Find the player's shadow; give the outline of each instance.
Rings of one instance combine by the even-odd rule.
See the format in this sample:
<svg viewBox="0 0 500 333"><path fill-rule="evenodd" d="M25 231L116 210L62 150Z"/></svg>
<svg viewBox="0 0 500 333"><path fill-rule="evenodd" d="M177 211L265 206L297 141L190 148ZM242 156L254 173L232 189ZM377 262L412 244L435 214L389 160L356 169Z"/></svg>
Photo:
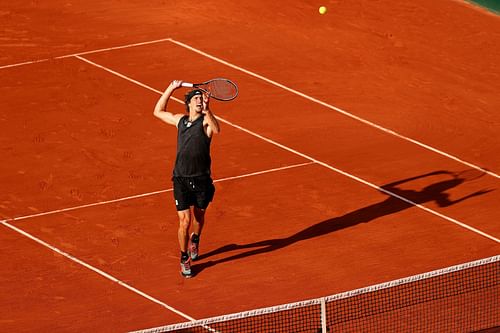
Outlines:
<svg viewBox="0 0 500 333"><path fill-rule="evenodd" d="M380 217L396 213L415 206L415 204L424 204L430 202L434 202L441 207L451 206L467 199L493 191L492 189L482 190L472 193L453 201L447 191L461 184L467 180L447 171L436 171L433 172L397 181L381 186L381 192L389 196L384 201L350 212L344 215L332 218L313 225L307 228L287 237L264 240L247 244L229 244L200 256L199 260L207 259L212 256L230 251L248 249L250 250L230 256L193 265L193 273L197 274L207 268L222 263L268 252L277 250L298 242L327 234L362 223L370 222ZM427 186L420 191L403 189L396 187L407 182L435 175L450 175L450 179L437 182Z"/></svg>

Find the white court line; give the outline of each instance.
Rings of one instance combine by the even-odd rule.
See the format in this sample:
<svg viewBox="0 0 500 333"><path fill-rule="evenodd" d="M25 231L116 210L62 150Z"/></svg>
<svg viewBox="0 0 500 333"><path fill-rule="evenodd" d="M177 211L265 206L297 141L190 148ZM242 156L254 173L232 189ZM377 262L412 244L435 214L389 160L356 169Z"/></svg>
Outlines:
<svg viewBox="0 0 500 333"><path fill-rule="evenodd" d="M169 41L172 39L170 38L162 38L164 39L160 39L149 41L136 43L119 46L106 48L99 49L71 54L66 55L57 57L54 59L61 59L75 56L79 55L83 55L95 53L105 52L115 50L128 48L133 47L141 46Z"/></svg>
<svg viewBox="0 0 500 333"><path fill-rule="evenodd" d="M149 295L140 290L135 288L128 284L97 268L85 262L58 248L53 246L38 238L4 221L0 221L1 224L47 248L65 257L78 264L83 266L88 269L121 286L167 309L188 320L192 321L196 320L188 315Z"/></svg>
<svg viewBox="0 0 500 333"><path fill-rule="evenodd" d="M26 65L34 64L48 61L50 59L41 59L39 60L27 61L25 62L13 64L0 66L0 69L3 69L8 68L21 66Z"/></svg>
<svg viewBox="0 0 500 333"><path fill-rule="evenodd" d="M217 116L218 120L258 138L308 160L323 166L333 171L343 175L356 181L371 187L379 191L394 197L434 215L439 217L459 226L491 240L500 244L500 240L482 231L457 220L428 208L420 204L416 203L397 194L382 188L376 185L349 173L341 170L307 155L256 133ZM79 59L92 65L102 69L114 75L116 75L130 82L146 87L150 90L161 94L162 92L152 88L142 83L127 76L82 57L76 56ZM184 104L181 100L175 99L179 103Z"/></svg>
<svg viewBox="0 0 500 333"><path fill-rule="evenodd" d="M152 296L130 285L99 269L52 245L9 223L11 221L17 221L30 218L63 212L95 206L108 204L162 193L172 191L172 189L168 189L166 190L156 191L107 201L73 207L42 213L24 216L0 221L1 224L8 228L63 256L76 263L83 266L88 269L121 286L165 308L190 321L195 321L196 319L174 308ZM303 163L265 170L237 176L227 177L215 180L213 182L219 182L238 179L270 173L313 164L312 162Z"/></svg>
<svg viewBox="0 0 500 333"><path fill-rule="evenodd" d="M99 49L71 54L60 56L55 57L24 62L7 65L0 66L0 69L4 69L14 67L39 63L48 61L54 59L61 59L71 57L78 55L82 55L102 52L133 47L140 46L157 43L165 42L170 40L170 38L165 38L149 41L136 43L119 46Z"/></svg>
<svg viewBox="0 0 500 333"><path fill-rule="evenodd" d="M72 57L77 57L81 55L103 52L156 43L166 42L170 42L199 54L220 63L266 82L328 108L367 125L399 138L446 157L474 169L479 170L489 175L500 179L500 175L459 158L455 156L437 149L433 147L420 142L414 139L410 138L360 117L334 106L295 90L277 82L233 64L204 52L186 44L175 40L171 38L164 38L155 40L130 44L125 45L75 53L51 58L52 59L60 59ZM26 65L42 62L50 60L49 59L37 60L8 65L0 66L0 69ZM157 90L147 87L149 89L158 92ZM137 84L142 86L142 82ZM94 64L99 67L101 65ZM116 75L121 76L117 72Z"/></svg>
<svg viewBox="0 0 500 333"><path fill-rule="evenodd" d="M449 217L434 211L391 192L381 188L360 178L333 167L329 165L285 146L248 130L242 127L218 117L222 121L245 132L288 151L303 157L312 162L317 163L329 169L390 195L430 213L449 221L462 227L499 243L500 241L494 237ZM4 220L0 223L11 229L68 258L107 278L144 297L184 317L189 320L194 320L194 319L170 307L164 303L140 291L102 271L60 250L25 232L11 225ZM81 60L107 71L124 79L139 85L156 93L161 94L162 92L110 69L104 67L77 55L73 55ZM125 200L135 197L139 197L164 192L170 190L164 190L146 194L109 201L107 203ZM105 203L97 203L59 210L59 212L103 204ZM14 219L19 220L29 217L20 217ZM44 213L47 214L54 214L56 211ZM36 214L30 217L38 216L41 214ZM177 102L182 103L182 101L175 99Z"/></svg>
<svg viewBox="0 0 500 333"><path fill-rule="evenodd" d="M321 105L367 125L399 138L446 157L472 168L479 170L489 175L500 179L500 175L463 160L457 157L420 142L414 139L410 138L360 117L327 103L293 89L263 76L250 71L209 54L186 44L170 38L168 41L206 57L227 66L259 79L313 102Z"/></svg>
<svg viewBox="0 0 500 333"><path fill-rule="evenodd" d="M170 188L168 189L154 191L136 195L128 196L120 198L110 200L87 204L76 206L55 210L22 216L0 220L0 222L11 222L24 220L32 218L56 214L87 208L115 203L130 200L146 197L163 193L170 192L174 189ZM310 165L314 162L306 162L304 163L296 164L287 166L269 169L241 175L237 176L233 176L217 179L214 180L214 183L226 181L231 180L240 179L253 176L262 175L268 173L286 170L290 169Z"/></svg>

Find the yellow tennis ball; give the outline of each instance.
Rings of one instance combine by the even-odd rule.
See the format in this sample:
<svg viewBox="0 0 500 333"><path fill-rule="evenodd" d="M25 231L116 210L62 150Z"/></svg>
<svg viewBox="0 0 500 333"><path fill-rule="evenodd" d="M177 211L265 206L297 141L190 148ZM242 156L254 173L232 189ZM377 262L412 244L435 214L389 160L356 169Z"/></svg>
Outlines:
<svg viewBox="0 0 500 333"><path fill-rule="evenodd" d="M319 13L323 15L324 14L327 12L327 8L325 6L321 6L320 8L319 6Z"/></svg>

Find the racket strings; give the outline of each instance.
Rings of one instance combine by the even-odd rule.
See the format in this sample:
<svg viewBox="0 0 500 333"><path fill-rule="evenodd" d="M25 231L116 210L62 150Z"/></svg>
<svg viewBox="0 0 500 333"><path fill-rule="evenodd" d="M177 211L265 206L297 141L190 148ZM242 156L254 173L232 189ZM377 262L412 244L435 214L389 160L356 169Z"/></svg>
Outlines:
<svg viewBox="0 0 500 333"><path fill-rule="evenodd" d="M472 169L468 169L463 171L462 171L455 174L455 177L461 179L465 181L470 181L475 180L480 178L486 174L486 172L482 170Z"/></svg>
<svg viewBox="0 0 500 333"><path fill-rule="evenodd" d="M217 80L216 81L210 82L208 85L207 90L210 92L211 96L212 96L223 99L229 99L234 98L237 94L237 88L231 83L227 81Z"/></svg>

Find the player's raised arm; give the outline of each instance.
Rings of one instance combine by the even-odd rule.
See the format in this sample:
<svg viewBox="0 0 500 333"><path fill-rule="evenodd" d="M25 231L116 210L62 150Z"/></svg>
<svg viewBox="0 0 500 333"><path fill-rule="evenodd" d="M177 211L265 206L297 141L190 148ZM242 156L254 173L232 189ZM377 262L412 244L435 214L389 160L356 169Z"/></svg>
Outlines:
<svg viewBox="0 0 500 333"><path fill-rule="evenodd" d="M182 80L173 80L164 92L156 104L154 111L154 116L167 123L176 126L181 118L182 118L183 114L174 114L168 111L167 110L167 105L172 93L182 85Z"/></svg>
<svg viewBox="0 0 500 333"><path fill-rule="evenodd" d="M216 118L210 110L209 105L209 94L204 93L206 94L203 94L203 109L202 113L205 115L204 119L204 123L205 131L208 137L211 137L215 132L215 134L220 133L220 127L218 122Z"/></svg>

